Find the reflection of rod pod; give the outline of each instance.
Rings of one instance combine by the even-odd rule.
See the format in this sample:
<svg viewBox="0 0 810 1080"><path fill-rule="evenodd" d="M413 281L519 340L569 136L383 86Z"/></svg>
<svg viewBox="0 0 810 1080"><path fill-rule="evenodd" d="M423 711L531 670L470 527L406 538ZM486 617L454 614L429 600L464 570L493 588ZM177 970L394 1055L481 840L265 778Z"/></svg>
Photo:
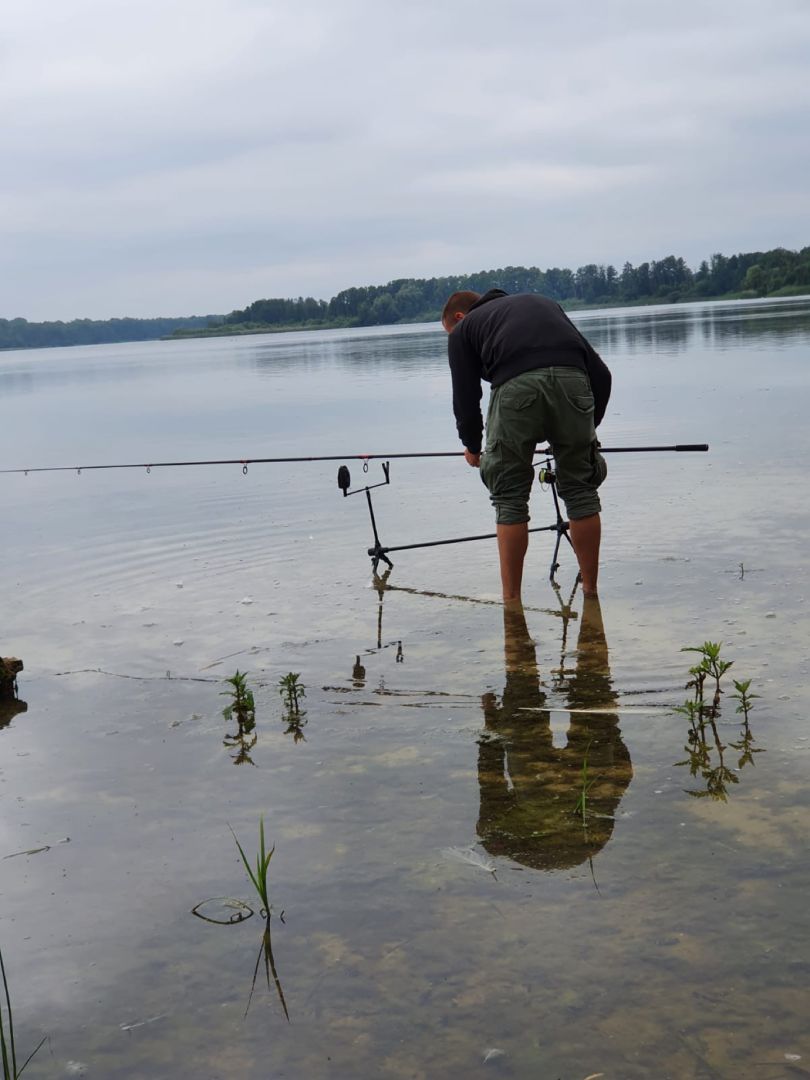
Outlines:
<svg viewBox="0 0 810 1080"><path fill-rule="evenodd" d="M337 480L344 497L364 492L366 496L374 540L373 546L366 549L372 561L372 570L375 574L381 561L391 568L393 564L388 556L390 552L433 547L495 538L497 533L484 534L400 545L382 545L379 535L371 495L371 489L390 484L390 462L383 462L382 467L385 478L383 482L350 491L351 479L348 467L344 465L339 467ZM548 526L531 528L528 532L556 532L556 540L548 579L552 580L559 565L558 558L560 544L563 536L571 543L569 532L569 523L561 515L556 488L556 475L551 468L550 459L543 462L543 481L551 489L556 515L556 522Z"/></svg>

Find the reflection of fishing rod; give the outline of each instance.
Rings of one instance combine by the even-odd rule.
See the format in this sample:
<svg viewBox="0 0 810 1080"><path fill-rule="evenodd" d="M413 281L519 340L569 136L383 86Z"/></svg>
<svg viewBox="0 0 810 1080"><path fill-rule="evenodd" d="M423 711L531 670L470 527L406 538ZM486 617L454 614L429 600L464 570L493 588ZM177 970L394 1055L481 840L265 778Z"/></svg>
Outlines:
<svg viewBox="0 0 810 1080"><path fill-rule="evenodd" d="M384 546L379 537L370 490L390 484L390 462L382 461L383 481L351 490L351 477L347 465L340 465L337 476L337 483L344 496L365 493L373 532L374 544L367 550L372 562L372 570L375 575L382 560L390 569L394 566L388 556L390 552L441 546L495 538L497 533L484 534L391 546ZM539 481L551 491L556 515L555 523L548 526L531 528L529 532L553 532L557 535L552 558L549 579L554 583L554 575L559 566L557 559L562 536L573 546L569 534L569 522L562 517L557 493L556 474L552 468L553 450L549 447L536 451L545 461L535 462L534 467L539 467ZM600 452L627 453L633 452L708 451L708 444L679 444L670 446L624 447L612 448L600 447ZM374 455L361 455L364 472L368 472L368 461ZM414 456L459 456L449 454L433 455L413 455Z"/></svg>
<svg viewBox="0 0 810 1080"><path fill-rule="evenodd" d="M405 459L459 457L463 455L462 451L443 452L416 452L384 454L380 453L252 458L106 464L0 469L0 474L22 474L65 471L76 472L121 469L144 469L148 472L157 468L224 465L241 465L243 473L247 474L248 466L252 464L283 464L313 462L357 460L363 462L365 472L369 461L377 459ZM708 444L682 444L667 446L617 447L600 447L600 453L660 452L677 451L708 451ZM551 448L543 448L536 452L542 456L552 453Z"/></svg>

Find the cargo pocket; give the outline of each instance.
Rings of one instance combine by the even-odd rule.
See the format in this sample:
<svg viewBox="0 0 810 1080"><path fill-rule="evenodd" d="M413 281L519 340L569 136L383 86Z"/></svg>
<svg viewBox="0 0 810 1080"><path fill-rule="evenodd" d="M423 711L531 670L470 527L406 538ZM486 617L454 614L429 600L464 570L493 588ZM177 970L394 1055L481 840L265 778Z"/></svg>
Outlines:
<svg viewBox="0 0 810 1080"><path fill-rule="evenodd" d="M501 388L497 406L502 410L508 410L514 412L522 411L532 406L537 400L539 393L538 389L522 386L511 386L507 383Z"/></svg>
<svg viewBox="0 0 810 1080"><path fill-rule="evenodd" d="M479 469L481 479L491 494L497 494L497 491L493 490L492 484L497 482L503 475L503 453L500 441L496 439L492 442L491 446L487 446L481 456Z"/></svg>
<svg viewBox="0 0 810 1080"><path fill-rule="evenodd" d="M568 379L563 377L558 379L558 383L567 402L578 412L584 415L592 414L594 410L594 398L587 376L583 374L579 377Z"/></svg>
<svg viewBox="0 0 810 1080"><path fill-rule="evenodd" d="M592 481L595 487L599 487L605 481L608 471L607 464L602 454L600 453L598 440L594 440L591 444L590 452L592 469Z"/></svg>

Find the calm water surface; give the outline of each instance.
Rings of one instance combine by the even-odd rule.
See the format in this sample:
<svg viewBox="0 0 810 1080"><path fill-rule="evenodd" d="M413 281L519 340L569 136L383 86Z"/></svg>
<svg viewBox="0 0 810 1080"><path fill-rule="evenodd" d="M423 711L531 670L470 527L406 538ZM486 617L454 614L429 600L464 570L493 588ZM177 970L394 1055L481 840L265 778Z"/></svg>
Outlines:
<svg viewBox="0 0 810 1080"><path fill-rule="evenodd" d="M810 1074L808 923L810 800L808 529L810 299L582 313L576 319L614 370L614 397L600 436L605 446L710 442L710 454L612 455L605 488L602 605L582 605L571 554L563 550L558 592L547 581L552 542L541 534L530 548L525 618L503 618L493 542L398 553L385 588L371 581L366 500L340 497L335 463L42 474L0 476L3 512L0 654L23 657L19 704L0 712L0 943L9 973L19 1047L50 1037L26 1076L161 1080L395 1077L637 1078L790 1077ZM4 467L456 449L443 335L433 325L0 354L0 461ZM373 493L381 538L390 545L491 531L490 507L477 473L458 460L392 462L391 485ZM680 649L719 640L737 678L751 678L757 698L747 733L729 696L693 776L687 722L678 712L693 655ZM210 897L253 900L228 825L252 852L262 814L271 844L272 950L290 1021L262 967L245 1017L263 928L259 916L228 927L197 920L190 909ZM242 734L222 717L222 680L240 668L256 691L256 730ZM276 683L293 670L307 687L299 718L287 716ZM532 523L552 522L550 497L536 489ZM351 464L355 484L383 479L377 463ZM587 783L585 820L576 806Z"/></svg>

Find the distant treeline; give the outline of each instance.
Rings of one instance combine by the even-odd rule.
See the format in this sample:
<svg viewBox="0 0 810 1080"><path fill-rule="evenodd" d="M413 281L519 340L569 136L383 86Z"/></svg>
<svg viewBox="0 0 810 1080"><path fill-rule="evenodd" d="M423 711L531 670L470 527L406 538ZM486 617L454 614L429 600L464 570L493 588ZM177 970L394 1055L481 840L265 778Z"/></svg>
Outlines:
<svg viewBox="0 0 810 1080"><path fill-rule="evenodd" d="M810 293L810 246L798 252L780 248L767 252L740 253L729 257L717 253L692 272L682 257L671 256L634 266L627 261L619 271L612 265L588 264L577 269L509 267L463 275L424 279L399 278L385 285L348 288L328 301L307 298L258 300L211 323L208 333L236 333L295 327L387 325L402 322L437 320L448 296L457 289L483 292L497 286L509 292L539 292L570 307L591 305L657 302L670 303L730 296L750 297Z"/></svg>
<svg viewBox="0 0 810 1080"><path fill-rule="evenodd" d="M55 321L36 323L20 318L10 319L0 319L0 349L97 344L158 339L170 335L178 329L204 329L220 317L207 315L178 318L153 318L149 319L121 318L106 320L75 319L69 322Z"/></svg>
<svg viewBox="0 0 810 1080"><path fill-rule="evenodd" d="M619 271L612 265L588 264L577 269L509 267L463 275L425 279L401 278L383 285L348 288L327 301L311 298L258 300L225 316L151 319L75 320L71 322L30 323L23 319L0 320L0 349L145 340L153 338L240 334L279 330L366 326L437 320L448 296L457 289L483 292L497 286L509 292L539 292L569 307L645 303L672 303L713 298L799 295L810 291L810 246L797 251L777 248L767 252L740 253L729 257L717 253L693 271L682 258L672 255L635 266L627 261Z"/></svg>

